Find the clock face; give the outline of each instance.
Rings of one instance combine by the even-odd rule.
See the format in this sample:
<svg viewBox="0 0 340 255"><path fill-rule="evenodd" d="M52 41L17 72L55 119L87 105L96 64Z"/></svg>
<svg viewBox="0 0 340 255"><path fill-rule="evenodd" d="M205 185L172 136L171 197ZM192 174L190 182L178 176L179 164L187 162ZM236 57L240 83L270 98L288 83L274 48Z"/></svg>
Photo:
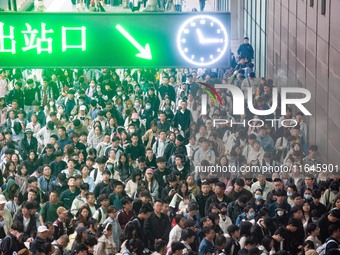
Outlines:
<svg viewBox="0 0 340 255"><path fill-rule="evenodd" d="M225 27L221 21L209 15L200 15L188 19L183 23L178 32L177 37L177 46L181 55L188 63L199 66L208 66L217 62L225 55L228 44L228 35Z"/></svg>

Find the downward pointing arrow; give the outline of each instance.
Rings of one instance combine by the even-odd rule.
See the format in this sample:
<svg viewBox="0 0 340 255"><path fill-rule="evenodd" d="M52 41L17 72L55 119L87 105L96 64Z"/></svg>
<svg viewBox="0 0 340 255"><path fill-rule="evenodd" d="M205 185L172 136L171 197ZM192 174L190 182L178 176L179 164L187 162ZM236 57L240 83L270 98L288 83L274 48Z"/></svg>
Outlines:
<svg viewBox="0 0 340 255"><path fill-rule="evenodd" d="M150 47L150 45L148 44L144 45L146 46L144 47L136 41L136 39L131 36L121 25L116 25L116 29L134 46L138 49L139 53L135 55L137 56L137 57L151 60L152 58Z"/></svg>

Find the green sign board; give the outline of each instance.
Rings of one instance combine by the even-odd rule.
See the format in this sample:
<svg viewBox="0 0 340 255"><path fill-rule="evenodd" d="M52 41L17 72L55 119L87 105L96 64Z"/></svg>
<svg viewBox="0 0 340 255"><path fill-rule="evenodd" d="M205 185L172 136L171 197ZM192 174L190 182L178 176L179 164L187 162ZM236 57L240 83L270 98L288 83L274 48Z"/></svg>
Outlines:
<svg viewBox="0 0 340 255"><path fill-rule="evenodd" d="M0 13L0 67L29 67L33 68L52 67L146 67L225 67L229 64L230 56L230 13L143 13L133 14L45 13Z"/></svg>

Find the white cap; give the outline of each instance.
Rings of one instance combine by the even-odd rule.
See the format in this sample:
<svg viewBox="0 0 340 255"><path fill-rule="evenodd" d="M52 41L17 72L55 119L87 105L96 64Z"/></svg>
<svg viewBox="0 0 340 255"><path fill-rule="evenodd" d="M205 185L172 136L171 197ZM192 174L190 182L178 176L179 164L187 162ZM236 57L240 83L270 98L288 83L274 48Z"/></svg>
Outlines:
<svg viewBox="0 0 340 255"><path fill-rule="evenodd" d="M7 201L4 195L0 195L0 204L5 204Z"/></svg>
<svg viewBox="0 0 340 255"><path fill-rule="evenodd" d="M86 106L85 105L81 105L79 109L81 111L82 110L86 111Z"/></svg>
<svg viewBox="0 0 340 255"><path fill-rule="evenodd" d="M47 227L45 226L39 226L38 229L38 233L40 233L48 231Z"/></svg>

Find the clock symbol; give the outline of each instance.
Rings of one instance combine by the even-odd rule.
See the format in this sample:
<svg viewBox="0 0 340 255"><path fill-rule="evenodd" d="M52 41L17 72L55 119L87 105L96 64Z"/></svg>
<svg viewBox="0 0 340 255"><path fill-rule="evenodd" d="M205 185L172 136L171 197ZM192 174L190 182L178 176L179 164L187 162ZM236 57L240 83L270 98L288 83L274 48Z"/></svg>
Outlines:
<svg viewBox="0 0 340 255"><path fill-rule="evenodd" d="M189 63L198 66L208 66L217 62L225 55L228 44L228 35L225 27L219 19L209 15L199 15L187 19L181 26L177 35L177 47L182 57Z"/></svg>

